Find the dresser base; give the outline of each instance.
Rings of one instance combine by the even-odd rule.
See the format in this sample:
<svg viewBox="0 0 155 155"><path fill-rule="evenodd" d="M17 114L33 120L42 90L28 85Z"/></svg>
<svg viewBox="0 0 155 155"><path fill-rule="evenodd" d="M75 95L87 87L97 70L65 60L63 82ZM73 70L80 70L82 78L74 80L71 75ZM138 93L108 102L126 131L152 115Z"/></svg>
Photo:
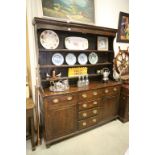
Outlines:
<svg viewBox="0 0 155 155"><path fill-rule="evenodd" d="M67 135L53 140L47 141L45 142L46 146L46 148L48 148L52 145L64 140L70 138L70 137L74 137L75 136L86 132L93 129L103 125L107 123L117 119L118 117L119 116L116 116L112 117L100 122L97 124L87 128L83 129Z"/></svg>

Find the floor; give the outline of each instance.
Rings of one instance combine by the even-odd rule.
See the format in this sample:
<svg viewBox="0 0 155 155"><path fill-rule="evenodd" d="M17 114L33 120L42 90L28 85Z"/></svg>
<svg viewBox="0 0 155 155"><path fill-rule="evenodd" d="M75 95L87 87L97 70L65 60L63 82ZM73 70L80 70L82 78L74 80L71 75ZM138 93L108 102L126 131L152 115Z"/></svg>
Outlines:
<svg viewBox="0 0 155 155"><path fill-rule="evenodd" d="M38 146L37 147L35 151L31 151L31 144L29 139L27 142L26 150L27 155L124 155L128 148L129 144L129 130L128 132L129 127L129 123L121 123L118 119L107 124L80 135L63 141L51 146L50 148L46 148L44 142L42 145Z"/></svg>

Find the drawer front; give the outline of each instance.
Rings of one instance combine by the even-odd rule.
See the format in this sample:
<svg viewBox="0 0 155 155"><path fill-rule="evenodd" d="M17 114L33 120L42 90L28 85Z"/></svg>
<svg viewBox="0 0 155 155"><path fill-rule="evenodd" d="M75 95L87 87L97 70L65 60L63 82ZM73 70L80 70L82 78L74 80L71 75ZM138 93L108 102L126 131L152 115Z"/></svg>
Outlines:
<svg viewBox="0 0 155 155"><path fill-rule="evenodd" d="M79 102L78 106L79 110L79 111L89 109L91 108L98 107L101 102L101 99L96 99L98 100L94 100L87 102Z"/></svg>
<svg viewBox="0 0 155 155"><path fill-rule="evenodd" d="M99 109L98 108L94 108L92 109L79 112L78 117L79 120L87 118L92 116L96 116L99 112Z"/></svg>
<svg viewBox="0 0 155 155"><path fill-rule="evenodd" d="M79 94L79 99L80 101L84 101L90 99L95 99L102 96L102 90L98 89L100 90L95 90L87 91L80 93Z"/></svg>
<svg viewBox="0 0 155 155"><path fill-rule="evenodd" d="M47 98L45 98L45 103L47 104L47 108L48 107L54 106L52 107L57 106L65 106L75 103L76 105L77 101L77 95L75 94L68 94L66 95L59 95Z"/></svg>
<svg viewBox="0 0 155 155"><path fill-rule="evenodd" d="M79 130L82 129L92 126L98 123L99 119L98 120L98 116L94 116L96 117L92 117L84 120L79 121L78 124Z"/></svg>
<svg viewBox="0 0 155 155"><path fill-rule="evenodd" d="M108 87L103 89L103 95L115 95L120 93L120 86L115 86L113 87Z"/></svg>

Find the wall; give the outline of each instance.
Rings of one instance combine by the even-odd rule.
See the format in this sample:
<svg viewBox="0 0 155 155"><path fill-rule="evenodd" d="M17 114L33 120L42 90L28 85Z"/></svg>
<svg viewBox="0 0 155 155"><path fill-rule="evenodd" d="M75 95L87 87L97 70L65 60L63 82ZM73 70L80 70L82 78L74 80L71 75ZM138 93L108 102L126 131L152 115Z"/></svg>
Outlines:
<svg viewBox="0 0 155 155"><path fill-rule="evenodd" d="M120 11L129 13L129 0L94 0L95 2L95 19L96 25L100 26L113 28L117 29L118 27L119 11L120 13ZM29 39L29 48L30 56L31 72L32 88L33 100L34 98L34 94L35 90L34 87L36 84L36 59L35 52L36 50L34 42L34 29L32 23L33 18L39 16L37 17L41 17L42 13L41 12L41 0L27 0L27 19L28 23ZM126 49L129 45L125 43L116 43L116 39L115 37L114 44L114 50L116 54L118 51L118 46L121 46L121 49Z"/></svg>
<svg viewBox="0 0 155 155"><path fill-rule="evenodd" d="M118 28L119 12L124 12L128 13L129 11L129 0L95 0L95 20L96 25L101 26L113 28L117 29ZM121 49L125 49L130 45L126 43L117 43L115 37L114 43L114 47L115 55L118 51L118 46L122 47L121 48Z"/></svg>

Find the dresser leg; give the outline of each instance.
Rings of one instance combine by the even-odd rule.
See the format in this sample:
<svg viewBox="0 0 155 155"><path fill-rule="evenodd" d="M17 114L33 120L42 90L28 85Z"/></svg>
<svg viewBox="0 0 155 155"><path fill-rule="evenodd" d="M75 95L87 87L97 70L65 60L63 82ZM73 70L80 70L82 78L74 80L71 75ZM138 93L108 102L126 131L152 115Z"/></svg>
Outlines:
<svg viewBox="0 0 155 155"><path fill-rule="evenodd" d="M51 145L50 144L46 144L46 148L50 148Z"/></svg>
<svg viewBox="0 0 155 155"><path fill-rule="evenodd" d="M31 139L32 149L34 152L36 144L35 143L34 130L34 121L32 116L31 119Z"/></svg>

